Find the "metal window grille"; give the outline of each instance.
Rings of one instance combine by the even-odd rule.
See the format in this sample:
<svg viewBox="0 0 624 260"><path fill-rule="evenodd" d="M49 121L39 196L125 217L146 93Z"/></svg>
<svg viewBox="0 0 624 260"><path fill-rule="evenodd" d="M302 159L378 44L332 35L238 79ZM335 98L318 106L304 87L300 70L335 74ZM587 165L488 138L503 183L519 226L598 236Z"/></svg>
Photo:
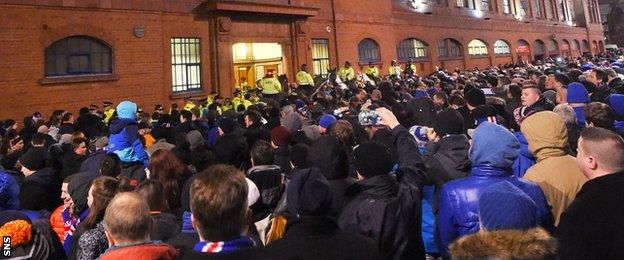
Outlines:
<svg viewBox="0 0 624 260"><path fill-rule="evenodd" d="M45 48L44 53L44 73L46 77L79 75L92 74L108 74L112 73L112 51L110 47L101 40L87 36L72 36L60 40Z"/></svg>
<svg viewBox="0 0 624 260"><path fill-rule="evenodd" d="M363 39L358 45L359 62L376 62L380 61L380 49L378 43L371 39Z"/></svg>
<svg viewBox="0 0 624 260"><path fill-rule="evenodd" d="M416 39L408 39L399 43L397 47L397 56L400 60L417 59L427 58L427 46L422 42Z"/></svg>
<svg viewBox="0 0 624 260"><path fill-rule="evenodd" d="M202 74L200 38L172 38L171 41L172 65L172 82L173 92L181 92L202 89Z"/></svg>
<svg viewBox="0 0 624 260"><path fill-rule="evenodd" d="M314 74L324 77L328 75L327 68L328 70L330 66L329 51L328 47L329 45L329 39L312 39L312 54Z"/></svg>

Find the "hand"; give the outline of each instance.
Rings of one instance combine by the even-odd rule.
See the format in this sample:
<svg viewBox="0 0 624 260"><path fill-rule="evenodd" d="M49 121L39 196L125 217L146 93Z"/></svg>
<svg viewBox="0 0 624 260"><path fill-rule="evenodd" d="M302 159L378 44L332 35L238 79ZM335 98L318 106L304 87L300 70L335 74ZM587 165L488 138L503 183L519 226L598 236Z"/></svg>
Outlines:
<svg viewBox="0 0 624 260"><path fill-rule="evenodd" d="M436 143L438 142L440 138L439 137L433 128L428 128L426 134L429 141Z"/></svg>
<svg viewBox="0 0 624 260"><path fill-rule="evenodd" d="M375 110L380 115L381 119L381 120L380 124L383 125L387 126L391 129L394 129L397 125L398 127L399 123L396 117L391 111L387 109L382 107Z"/></svg>

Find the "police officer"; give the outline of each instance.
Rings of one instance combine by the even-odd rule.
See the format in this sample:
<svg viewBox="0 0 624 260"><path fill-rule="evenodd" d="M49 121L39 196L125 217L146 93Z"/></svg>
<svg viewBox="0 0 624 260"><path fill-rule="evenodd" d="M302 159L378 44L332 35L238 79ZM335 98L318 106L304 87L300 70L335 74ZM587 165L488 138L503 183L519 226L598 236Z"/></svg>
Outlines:
<svg viewBox="0 0 624 260"><path fill-rule="evenodd" d="M344 67L341 68L339 72L339 76L342 81L346 83L347 82L355 79L355 72L353 68L351 67L351 63L348 61L346 61Z"/></svg>
<svg viewBox="0 0 624 260"><path fill-rule="evenodd" d="M369 62L369 66L366 68L365 73L369 78L374 79L379 77L379 69L372 63L374 62Z"/></svg>
<svg viewBox="0 0 624 260"><path fill-rule="evenodd" d="M389 74L388 75L392 78L396 79L400 79L401 78L402 68L398 64L396 60L392 60L391 63L391 65L388 70L389 70Z"/></svg>
<svg viewBox="0 0 624 260"><path fill-rule="evenodd" d="M414 76L416 73L416 67L413 63L412 65L412 59L409 59L406 64L404 73L405 71L406 76Z"/></svg>
<svg viewBox="0 0 624 260"><path fill-rule="evenodd" d="M115 113L115 109L111 106L114 104L110 101L107 100L103 102L104 108L104 113L103 122L107 125Z"/></svg>
<svg viewBox="0 0 624 260"><path fill-rule="evenodd" d="M273 71L268 71L265 76L261 81L260 83L262 87L262 95L266 98L277 99L278 95L282 90L282 87L280 82L274 76L274 75Z"/></svg>
<svg viewBox="0 0 624 260"><path fill-rule="evenodd" d="M314 83L313 79L309 73L307 71L307 64L303 64L300 69L301 70L297 73L296 78L298 84L298 88L303 91L308 95L311 95L314 90Z"/></svg>

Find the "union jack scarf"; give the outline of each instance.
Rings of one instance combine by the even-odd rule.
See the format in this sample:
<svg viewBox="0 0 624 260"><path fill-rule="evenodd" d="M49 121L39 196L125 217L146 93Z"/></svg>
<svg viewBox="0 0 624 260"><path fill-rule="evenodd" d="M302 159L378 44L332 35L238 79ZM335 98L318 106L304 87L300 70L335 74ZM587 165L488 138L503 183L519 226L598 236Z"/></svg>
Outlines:
<svg viewBox="0 0 624 260"><path fill-rule="evenodd" d="M255 245L254 241L250 237L244 236L232 240L222 241L203 242L203 241L198 242L194 247L195 251L207 253L222 253L233 252L243 248L251 247Z"/></svg>

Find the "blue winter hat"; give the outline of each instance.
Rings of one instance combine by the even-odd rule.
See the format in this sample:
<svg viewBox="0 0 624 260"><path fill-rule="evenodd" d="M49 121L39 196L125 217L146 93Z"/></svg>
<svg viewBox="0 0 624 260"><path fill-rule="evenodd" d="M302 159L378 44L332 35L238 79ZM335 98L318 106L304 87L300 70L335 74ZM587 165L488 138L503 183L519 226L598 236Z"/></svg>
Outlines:
<svg viewBox="0 0 624 260"><path fill-rule="evenodd" d="M585 72L590 70L593 69L593 65L588 63L589 64L583 64L581 67L581 71Z"/></svg>
<svg viewBox="0 0 624 260"><path fill-rule="evenodd" d="M506 180L489 186L480 195L478 204L480 221L483 227L489 231L509 229L515 229L526 230L537 226L538 221L537 210L537 205L526 193Z"/></svg>
<svg viewBox="0 0 624 260"><path fill-rule="evenodd" d="M366 127L367 126L372 126L377 125L380 123L381 119L380 115L375 111L373 110L362 110L358 115L358 120L360 124L361 125Z"/></svg>
<svg viewBox="0 0 624 260"><path fill-rule="evenodd" d="M431 87L427 89L427 92L429 96L431 96L435 95L438 91L436 88L432 87Z"/></svg>
<svg viewBox="0 0 624 260"><path fill-rule="evenodd" d="M321 117L319 120L319 126L323 127L324 128L329 128L332 124L336 122L337 120L335 116L328 114L326 114L322 116Z"/></svg>
<svg viewBox="0 0 624 260"><path fill-rule="evenodd" d="M427 92L422 90L416 90L414 93L414 98L429 98L429 96Z"/></svg>
<svg viewBox="0 0 624 260"><path fill-rule="evenodd" d="M611 94L609 98L609 103L611 107L616 114L620 116L624 116L624 95L620 94Z"/></svg>
<svg viewBox="0 0 624 260"><path fill-rule="evenodd" d="M124 119L129 119L134 120L136 117L137 110L138 108L136 104L130 101L123 101L117 106L116 110L118 117Z"/></svg>
<svg viewBox="0 0 624 260"><path fill-rule="evenodd" d="M567 92L567 99L568 103L590 103L589 94L587 90L582 83L574 82L568 85Z"/></svg>
<svg viewBox="0 0 624 260"><path fill-rule="evenodd" d="M520 151L520 146L518 141L513 134L502 126L489 122L482 122L474 131L470 156L471 161L474 166L481 165L488 165L504 169L510 169L513 163L518 156Z"/></svg>

